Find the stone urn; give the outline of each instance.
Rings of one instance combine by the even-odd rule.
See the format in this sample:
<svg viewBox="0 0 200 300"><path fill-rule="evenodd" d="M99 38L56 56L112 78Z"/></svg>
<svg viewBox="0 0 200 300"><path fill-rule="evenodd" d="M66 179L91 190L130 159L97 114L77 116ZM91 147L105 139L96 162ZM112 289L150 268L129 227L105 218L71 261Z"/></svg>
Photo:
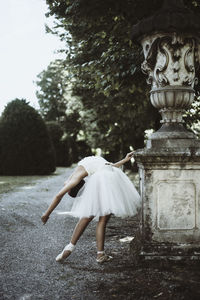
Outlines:
<svg viewBox="0 0 200 300"><path fill-rule="evenodd" d="M182 0L163 0L163 7L153 15L137 24L133 28L133 41L137 41L143 46L144 60L141 67L147 78L147 83L151 85L150 98L152 105L158 109L162 117L160 129L151 135L145 148L136 151L135 156L139 168L140 178L140 191L142 200L141 223L140 235L141 243L140 256L146 259L196 259L200 259L200 154L200 142L192 131L187 130L184 124L183 116L190 107L195 98L195 86L198 82L200 62L200 17L185 7Z"/></svg>

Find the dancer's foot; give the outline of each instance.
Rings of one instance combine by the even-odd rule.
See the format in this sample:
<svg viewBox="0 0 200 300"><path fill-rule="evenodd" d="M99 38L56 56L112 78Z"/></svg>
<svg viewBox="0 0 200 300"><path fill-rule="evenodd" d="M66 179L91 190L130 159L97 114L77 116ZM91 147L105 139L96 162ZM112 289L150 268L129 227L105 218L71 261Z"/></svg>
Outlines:
<svg viewBox="0 0 200 300"><path fill-rule="evenodd" d="M62 252L56 257L56 261L59 262L63 261L65 259L71 254L75 247L76 246L71 243L67 244L69 245L66 245Z"/></svg>
<svg viewBox="0 0 200 300"><path fill-rule="evenodd" d="M97 256L96 260L98 263L102 263L110 261L113 257L106 254L105 253L104 251L99 251L97 252Z"/></svg>

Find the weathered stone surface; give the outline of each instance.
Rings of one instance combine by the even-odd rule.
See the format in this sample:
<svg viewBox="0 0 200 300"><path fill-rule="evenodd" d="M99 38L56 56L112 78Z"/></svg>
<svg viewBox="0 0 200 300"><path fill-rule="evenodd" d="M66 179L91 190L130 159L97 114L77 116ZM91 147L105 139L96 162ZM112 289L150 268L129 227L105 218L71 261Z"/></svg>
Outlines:
<svg viewBox="0 0 200 300"><path fill-rule="evenodd" d="M163 148L159 148L141 149L136 152L135 156L139 166L140 172L140 187L142 199L141 226L141 238L143 242L141 249L141 253L146 256L172 256L177 257L183 255L188 255L192 258L199 258L200 252L199 239L200 241L200 184L199 180L200 174L200 148L196 148L197 152L194 154L190 149L182 148ZM188 254L188 248L190 253Z"/></svg>
<svg viewBox="0 0 200 300"><path fill-rule="evenodd" d="M152 90L161 88L167 86L171 87L176 86L182 87L182 89L187 86L194 88L194 84L197 84L198 80L196 77L196 67L200 64L199 47L200 42L198 38L191 35L179 34L175 33L156 33L142 39L141 43L143 47L144 57L145 59L141 66L144 73L148 75L147 83L152 85ZM169 91L168 90L169 98L172 98ZM178 102L182 102L182 100L177 98Z"/></svg>
<svg viewBox="0 0 200 300"><path fill-rule="evenodd" d="M147 83L151 85L150 99L152 104L160 111L162 118L161 123L183 123L182 117L186 109L188 109L194 100L194 87L198 82L197 76L200 63L200 37L198 27L200 30L200 16L196 16L195 14L184 7L183 1L179 0L165 0L162 8L149 18L143 20L134 26L133 31L133 39L140 41L143 48L144 60L141 66L142 71L147 75Z"/></svg>
<svg viewBox="0 0 200 300"><path fill-rule="evenodd" d="M159 130L154 133L149 137L149 141L150 141L147 146L149 148L154 146L150 146L153 141L156 140L160 143L160 145L161 147L166 140L167 142L166 148L167 147L175 147L175 148L179 147L179 143L181 148L182 147L186 148L191 147L199 147L199 143L195 135L192 131L188 131L184 126L182 123L181 123L170 122L163 124ZM162 140L162 145L161 142L161 141L158 140ZM177 144L174 143L178 142L177 143ZM171 145L169 146L167 146L167 145Z"/></svg>
<svg viewBox="0 0 200 300"><path fill-rule="evenodd" d="M141 66L142 70L147 76L147 83L151 85L150 99L154 107L158 108L162 118L162 127L150 136L145 149L139 150L134 154L140 170L140 187L142 199L142 212L141 233L138 237L142 255L147 259L155 257L175 258L179 259L187 256L191 259L200 259L200 249L199 245L200 235L200 185L198 179L200 175L200 142L193 133L187 130L183 124L183 114L191 105L194 99L194 86L198 81L197 75L200 64L200 36L197 28L200 28L200 22L195 15L184 7L182 0L165 0L162 9L133 27L133 38L138 40L142 44L144 55L144 61Z"/></svg>
<svg viewBox="0 0 200 300"><path fill-rule="evenodd" d="M151 85L150 99L152 104L157 108L158 108L162 116L162 123L183 123L182 116L186 109L190 107L194 99L194 91L193 89L194 85L198 83L197 72L200 62L200 56L199 52L200 46L200 39L191 35L174 33L165 33L155 33L149 36L145 36L141 41L143 47L144 57L144 61L141 67L142 71L148 76L147 83Z"/></svg>

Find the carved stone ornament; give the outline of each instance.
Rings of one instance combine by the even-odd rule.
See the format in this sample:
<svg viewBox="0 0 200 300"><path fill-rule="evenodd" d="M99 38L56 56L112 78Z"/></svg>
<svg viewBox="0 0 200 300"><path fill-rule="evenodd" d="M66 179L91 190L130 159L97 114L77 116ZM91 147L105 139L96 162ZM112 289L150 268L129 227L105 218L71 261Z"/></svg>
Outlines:
<svg viewBox="0 0 200 300"><path fill-rule="evenodd" d="M162 120L161 123L183 123L182 116L187 108L188 110L194 99L194 93L193 86L199 82L196 76L200 63L200 40L189 35L182 35L174 33L163 34L159 33L144 37L141 41L143 48L145 59L141 67L143 72L148 75L147 83L151 85L152 89L150 93L151 95L151 102L155 107L159 109L162 116Z"/></svg>
<svg viewBox="0 0 200 300"><path fill-rule="evenodd" d="M183 115L186 109L190 107L194 99L194 91L193 89L189 87L179 86L166 86L163 88L155 88L151 90L150 95L151 102L155 108L156 107L160 111L162 118L161 123L182 123L184 122L182 118Z"/></svg>
<svg viewBox="0 0 200 300"><path fill-rule="evenodd" d="M178 34L174 33L170 33L166 35L164 34L154 34L150 36L144 38L141 42L143 47L144 55L145 59L141 67L143 72L148 75L147 83L152 85L152 89L164 87L169 85L172 86L185 86L192 87L199 82L195 75L200 63L199 45L200 43L199 39L193 37L187 36L182 36Z"/></svg>

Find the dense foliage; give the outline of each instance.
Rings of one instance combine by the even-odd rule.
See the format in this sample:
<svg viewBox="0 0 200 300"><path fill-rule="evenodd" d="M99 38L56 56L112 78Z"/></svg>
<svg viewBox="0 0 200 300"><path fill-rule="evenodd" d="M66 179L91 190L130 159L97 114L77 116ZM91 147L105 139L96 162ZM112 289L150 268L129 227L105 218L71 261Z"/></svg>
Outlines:
<svg viewBox="0 0 200 300"><path fill-rule="evenodd" d="M53 144L55 150L56 158L56 166L64 166L66 167L71 165L71 164L76 162L86 156L92 155L91 148L87 145L85 141L83 140L76 141L73 136L68 136L59 123L59 122L55 121L48 121L47 123L46 121L47 128Z"/></svg>
<svg viewBox="0 0 200 300"><path fill-rule="evenodd" d="M86 142L77 137L81 129L80 114L82 107L81 102L71 96L71 86L68 73L65 68L65 62L61 60L57 60L50 63L47 69L42 71L37 77L36 83L38 87L37 94L39 101L41 115L45 121L56 152L56 166L70 166L72 163L77 161L80 156L81 159L84 152L91 153L90 149L86 144ZM80 144L85 146L80 148Z"/></svg>
<svg viewBox="0 0 200 300"><path fill-rule="evenodd" d="M45 124L38 112L33 108L23 99L17 99L8 103L0 119L0 175L22 175L45 174L49 174L55 170L55 153Z"/></svg>
<svg viewBox="0 0 200 300"><path fill-rule="evenodd" d="M79 114L78 109L80 106L71 95L71 86L68 73L66 69L65 62L64 60L57 59L49 64L46 70L44 70L36 77L38 78L36 82L38 88L36 94L39 101L38 101L40 108L40 112L45 121L55 121L62 126L62 128L69 136L73 136L75 140L81 126L79 120L80 115Z"/></svg>
<svg viewBox="0 0 200 300"><path fill-rule="evenodd" d="M59 123L55 121L48 121L50 122L46 122L47 128L53 144L55 150L56 158L56 166L69 166L74 162L75 158L73 154L75 146L73 145L75 144L73 138L67 137L69 136L64 135L64 131Z"/></svg>
<svg viewBox="0 0 200 300"><path fill-rule="evenodd" d="M105 1L99 0L46 0L49 8L48 15L54 15L57 21L53 29L47 27L47 31L59 35L62 40L66 41L66 49L62 49L66 54L66 59L64 60L65 68L68 72L68 79L73 79L71 82L73 94L82 105L81 117L82 131L86 139L93 148L99 147L103 149L108 155L114 153L120 155L128 150L130 146L137 148L143 146L144 134L145 129L151 128L156 129L160 126L159 121L160 117L157 111L152 106L149 101L149 89L146 84L145 79L140 70L140 65L142 61L142 55L140 47L136 44L132 44L131 37L132 25L142 18L148 16L161 7L163 1L157 0L109 0ZM185 4L192 9L199 10L199 1L193 1L185 0Z"/></svg>
<svg viewBox="0 0 200 300"><path fill-rule="evenodd" d="M43 117L46 121L57 121L65 115L66 105L66 101L64 96L67 86L67 75L65 71L64 62L61 60L57 60L51 63L50 63L46 70L44 70L37 76L38 80L36 82L38 89L36 95L39 101L38 102L40 106L40 112Z"/></svg>
<svg viewBox="0 0 200 300"><path fill-rule="evenodd" d="M132 16L141 15L140 6L137 7L137 14L132 12L133 4L131 1L108 1L104 2L95 0L96 1L47 1L50 9L50 13L55 15L58 21L56 33L67 42L65 66L68 66L69 78L73 78L72 85L73 95L78 96L82 105L81 118L82 131L86 140L94 148L100 147L106 152L121 155L128 150L130 145L134 147L143 147L144 133L146 128L156 128L160 118L156 110L150 105L144 77L140 74L141 52L138 46L132 44L130 39L132 23Z"/></svg>

